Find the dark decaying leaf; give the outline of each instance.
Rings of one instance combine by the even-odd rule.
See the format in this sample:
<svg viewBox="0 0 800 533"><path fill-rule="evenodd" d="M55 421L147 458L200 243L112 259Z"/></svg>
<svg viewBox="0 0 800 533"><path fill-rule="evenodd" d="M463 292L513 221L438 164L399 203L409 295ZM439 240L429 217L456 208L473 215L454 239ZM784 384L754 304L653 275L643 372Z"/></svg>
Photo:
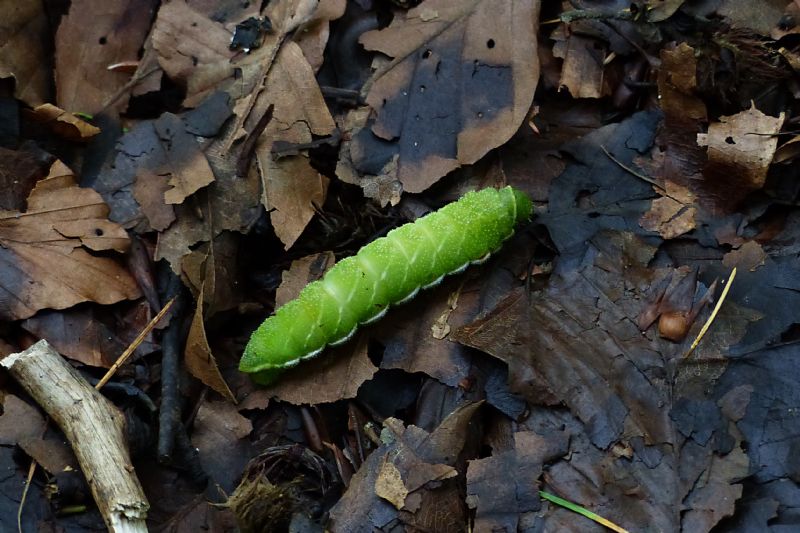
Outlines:
<svg viewBox="0 0 800 533"><path fill-rule="evenodd" d="M399 182L407 192L421 192L452 170L462 165L474 163L491 149L507 141L525 120L536 85L538 68L535 34L538 20L538 2L528 1L501 4L480 0L430 0L423 5L402 13L385 29L368 33L360 39L365 48L386 54L393 59L379 68L368 84L367 102L377 113L375 120L366 123L349 146L349 155L359 176L383 176Z"/></svg>
<svg viewBox="0 0 800 533"><path fill-rule="evenodd" d="M661 114L657 111L638 112L619 124L611 124L593 131L579 140L569 142L562 148L577 161L551 183L548 212L538 219L548 227L552 240L565 260L572 258L574 253L581 257L587 242L594 234L603 229L632 232L641 235L650 234L639 226L640 214L646 210L654 193L650 184L626 169L635 168L634 158L650 149Z"/></svg>
<svg viewBox="0 0 800 533"><path fill-rule="evenodd" d="M567 442L565 438L549 440L534 432L520 431L513 434L514 447L508 450L498 451L488 458L470 461L467 473L467 505L476 510L475 531L491 531L496 530L517 531L540 507L537 484L531 481L538 479L541 473L542 463L565 454L567 450Z"/></svg>
<svg viewBox="0 0 800 533"><path fill-rule="evenodd" d="M544 290L528 297L523 290L512 291L490 314L453 332L453 338L503 359L509 366L510 389L523 395L532 403L562 403L581 421L573 426L571 453L549 468L544 480L558 494L575 502L592 502L593 511L629 526L646 521L668 531L686 527L705 532L734 511L733 502L743 493L740 481L749 467L738 438L730 433L727 420L716 403L707 399L704 384L722 374L726 366L718 358L744 336L745 329L758 315L736 305L743 300L730 299L716 320L728 326L704 341L696 363L687 364L680 359L701 325L696 323L683 346L659 338L652 329L644 336L635 322L661 281L670 279L670 269L647 268L657 249L636 225L647 205L648 187L624 169L615 176L616 161L604 173L595 171L609 159L583 155L598 149L600 137L610 152L627 167L632 157L630 147L646 150L654 122L642 113L626 123L605 128L570 147L578 161L552 184L562 189L551 194L552 211L546 216L555 243L565 252L559 269ZM671 511L683 501L693 501L694 507L680 518ZM631 448L633 462L617 458L619 444ZM682 297L691 300L699 297L693 290ZM585 171L583 161L592 161L592 172ZM665 491L664 480L669 478L674 489ZM539 411L524 424L536 423ZM623 494L623 484L636 493ZM554 227L557 220L566 227Z"/></svg>
<svg viewBox="0 0 800 533"><path fill-rule="evenodd" d="M415 426L404 427L398 419L390 418L385 421L382 436L384 444L370 455L352 479L348 490L331 511L332 532L367 532L376 529L390 529L395 526L446 532L461 531L466 517L463 502L458 496L458 488L454 478L459 473L453 466L467 439L469 423L481 404L473 402L451 413L431 434Z"/></svg>
<svg viewBox="0 0 800 533"><path fill-rule="evenodd" d="M219 94L210 98L198 109L179 116L166 113L156 120L142 122L120 139L116 156L105 167L93 184L94 188L102 194L111 207L111 218L127 227L133 227L140 233L151 229L164 230L175 220L174 205L182 203L186 197L213 182L215 176L197 140L197 135L214 136L230 113L226 96Z"/></svg>
<svg viewBox="0 0 800 533"><path fill-rule="evenodd" d="M62 311L42 311L23 322L22 327L39 338L47 339L58 351L61 355L90 366L109 368L125 350L152 317L146 305L142 304L125 309L115 309L113 315L107 311L101 313L88 306L81 306ZM138 358L155 351L157 347L152 340L146 338L137 348L133 354Z"/></svg>

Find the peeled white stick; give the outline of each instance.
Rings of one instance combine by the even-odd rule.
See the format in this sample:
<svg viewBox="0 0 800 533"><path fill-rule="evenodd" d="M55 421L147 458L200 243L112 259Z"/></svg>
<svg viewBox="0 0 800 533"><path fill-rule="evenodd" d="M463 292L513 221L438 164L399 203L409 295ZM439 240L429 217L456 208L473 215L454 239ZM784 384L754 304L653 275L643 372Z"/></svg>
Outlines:
<svg viewBox="0 0 800 533"><path fill-rule="evenodd" d="M70 443L109 531L116 533L147 532L146 519L149 504L130 461L125 435L123 415L117 408L84 380L44 339L22 352L12 354L1 360L0 363L40 405L61 429Z"/></svg>

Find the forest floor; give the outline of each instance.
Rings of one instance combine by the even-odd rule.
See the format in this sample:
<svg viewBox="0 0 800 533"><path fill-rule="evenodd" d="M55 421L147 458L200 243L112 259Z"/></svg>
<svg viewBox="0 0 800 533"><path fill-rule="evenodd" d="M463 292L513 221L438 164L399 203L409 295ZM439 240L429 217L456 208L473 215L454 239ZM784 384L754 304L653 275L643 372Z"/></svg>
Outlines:
<svg viewBox="0 0 800 533"><path fill-rule="evenodd" d="M800 531L800 114L800 0L576 0L563 2L470 0L223 0L47 0L40 2L0 2L0 359L45 340L125 415L132 468L150 505L147 523L151 531L429 531L626 531ZM290 369L269 386L258 386L237 365L257 325L337 262L373 240L474 190L508 184L533 200L534 214L489 260L443 280L342 344ZM106 529L69 441L15 375L0 369L0 530L80 532ZM556 502L558 497L612 522L601 525Z"/></svg>

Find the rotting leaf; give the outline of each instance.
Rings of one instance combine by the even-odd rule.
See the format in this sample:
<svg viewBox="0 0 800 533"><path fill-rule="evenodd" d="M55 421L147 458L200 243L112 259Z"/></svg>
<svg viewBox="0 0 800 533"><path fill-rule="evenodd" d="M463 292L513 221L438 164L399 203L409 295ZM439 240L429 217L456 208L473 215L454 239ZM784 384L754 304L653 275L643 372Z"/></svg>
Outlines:
<svg viewBox="0 0 800 533"><path fill-rule="evenodd" d="M520 522L526 519L526 514L532 514L540 508L540 501L535 481L541 476L542 462L566 453L566 440L555 446L559 449L553 453L553 442L534 432L520 431L513 434L514 448L496 452L490 457L470 461L467 472L467 505L476 510L475 531L518 531Z"/></svg>
<svg viewBox="0 0 800 533"><path fill-rule="evenodd" d="M18 151L0 147L0 210L22 210L25 205L25 200L37 182L47 175L54 160L53 156L36 147L33 143L25 143Z"/></svg>
<svg viewBox="0 0 800 533"><path fill-rule="evenodd" d="M770 31L777 26L786 6L789 2L785 0L724 0L717 10L718 15L723 17L735 28L745 28L753 30L765 36L770 35Z"/></svg>
<svg viewBox="0 0 800 533"><path fill-rule="evenodd" d="M204 469L214 481L226 491L232 491L244 467L255 452L247 438L253 429L251 421L239 413L236 406L228 401L206 401L199 406L191 439L193 444L197 449Z"/></svg>
<svg viewBox="0 0 800 533"><path fill-rule="evenodd" d="M470 374L470 356L462 346L435 337L432 330L444 311L450 308L447 296L458 289L463 280L446 280L441 286L418 295L411 304L392 310L386 320L376 326L373 334L385 347L381 368L386 369L398 368L410 372L422 372L454 387ZM449 322L451 329L464 324L476 314L478 292L463 294L457 312L450 315Z"/></svg>
<svg viewBox="0 0 800 533"><path fill-rule="evenodd" d="M642 336L635 320L646 303L645 295L655 274L623 258L618 238L599 254L595 253L595 267L586 267L557 276L544 291L529 302L522 291L515 291L492 313L452 334L454 339L497 356L508 363L512 390L524 394L530 402L540 401L542 395L532 386L531 381L542 383L585 423L588 436L597 447L604 449L623 437L644 436L648 442L671 442L671 423L663 407L670 397L670 360L680 356L682 348L656 337ZM730 315L730 325L724 326L727 315L723 314L716 319L717 327L728 333L720 337L708 338L701 348L714 353L738 341L747 322ZM606 242L609 235L597 237L597 242ZM607 271L608 265L617 265L617 270ZM617 388L615 383L626 383L624 388ZM695 323L693 330L698 330L701 324ZM623 268L628 274L621 278Z"/></svg>
<svg viewBox="0 0 800 533"><path fill-rule="evenodd" d="M108 311L98 312L93 307L82 306L62 311L42 311L22 323L23 328L39 338L47 339L61 355L87 365L104 368L109 368L124 351L145 326L151 317L146 302L126 310L116 309L112 314ZM152 340L146 338L137 348L133 355L140 357L153 352L156 348Z"/></svg>
<svg viewBox="0 0 800 533"><path fill-rule="evenodd" d="M40 437L45 427L45 421L39 410L12 394L6 394L2 400L2 415L0 415L0 445L13 446L26 439Z"/></svg>
<svg viewBox="0 0 800 533"><path fill-rule="evenodd" d="M125 251L130 243L124 229L106 219L109 209L98 193L91 189L77 187L74 176L62 163L55 163L48 177L38 182L28 198L28 210L23 213L8 211L0 212L0 290L8 295L0 299L0 317L11 320L29 317L43 308L63 309L84 301L94 301L105 305L140 296L138 286L125 268L112 258L90 254L84 248L97 251Z"/></svg>
<svg viewBox="0 0 800 533"><path fill-rule="evenodd" d="M627 170L633 167L634 158L649 151L654 140L656 127L662 116L658 111L644 111L635 114L618 124L611 124L597 129L579 139L567 143L562 149L575 159L551 184L548 212L539 216L539 220L547 226L553 241L564 259L582 257L588 242L596 233L604 229L623 229L640 234L648 234L639 226L639 220L650 204L650 200L655 194L650 183Z"/></svg>
<svg viewBox="0 0 800 533"><path fill-rule="evenodd" d="M526 118L538 77L536 38L539 4L537 0L520 0L498 4L489 0L430 0L421 5L399 14L387 28L362 35L361 41L365 48L386 54L394 59L380 67L365 88L367 102L377 113L375 120L356 133L349 149L341 158L352 160L357 174L375 176L380 180L398 181L406 192L421 192L452 170L462 165L473 163L510 138Z"/></svg>
<svg viewBox="0 0 800 533"><path fill-rule="evenodd" d="M743 457L739 441L734 441L730 452L715 451L711 446L703 447L692 440L683 441L678 438L673 444L645 446L640 438L631 439L632 458L617 457L612 450L600 450L590 443L582 426L563 412L539 409L527 423L539 433L551 433L554 429L565 433L569 439L569 450L563 459L550 464L544 475L545 489L570 501L582 503L596 513L625 527L642 524L661 531L689 531L706 532L725 516L729 516L736 498L742 491L741 479L747 475L748 466ZM564 517L558 509L550 506L543 517L547 529L562 530L574 522L575 515ZM697 512L684 506L688 499L697 502Z"/></svg>
<svg viewBox="0 0 800 533"><path fill-rule="evenodd" d="M175 205L183 202L188 195L195 193L214 182L215 175L196 136L213 137L231 113L227 96L223 94L215 94L196 109L180 115L165 113L154 121L145 121L138 124L120 139L114 156L110 157L92 185L105 198L112 210L110 218L141 233L152 230L166 230L175 219Z"/></svg>
<svg viewBox="0 0 800 533"><path fill-rule="evenodd" d="M382 435L383 445L370 454L352 479L348 489L331 511L331 532L369 532L397 521L413 529L449 532L462 531L466 516L454 479L459 474L452 466L458 458L468 436L467 429L481 403L471 403L454 410L431 434L413 425L406 427L396 418L385 419ZM379 482L380 476L387 476L387 464L391 464L401 479L392 481L394 487L400 482L408 493L403 499L403 510L399 510L385 499L384 482ZM400 503L398 499L393 497L391 501Z"/></svg>
<svg viewBox="0 0 800 533"><path fill-rule="evenodd" d="M731 269L735 267L748 270L753 271L765 264L767 256L760 244L754 241L748 241L737 249L724 255L722 264Z"/></svg>
<svg viewBox="0 0 800 533"><path fill-rule="evenodd" d="M334 265L335 258L332 252L324 252L309 256L293 261L289 269L282 274L282 281L276 292L275 303L276 308L297 297L303 288L310 283L319 279Z"/></svg>

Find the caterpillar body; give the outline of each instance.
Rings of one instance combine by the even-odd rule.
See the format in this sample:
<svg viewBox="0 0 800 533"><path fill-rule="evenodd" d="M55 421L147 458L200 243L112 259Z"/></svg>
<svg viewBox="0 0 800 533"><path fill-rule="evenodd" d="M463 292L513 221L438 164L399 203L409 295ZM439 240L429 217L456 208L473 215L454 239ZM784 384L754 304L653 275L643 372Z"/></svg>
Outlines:
<svg viewBox="0 0 800 533"><path fill-rule="evenodd" d="M509 186L499 190L490 188L468 193L458 200L413 222L399 227L361 248L356 255L341 260L320 279L307 285L294 300L287 302L261 324L252 335L245 349L239 365L240 371L252 374L254 381L268 385L284 370L319 354L325 347L341 344L350 339L360 325L369 324L381 318L390 306L403 303L414 297L418 291L437 284L447 275L461 272L471 264L482 262L500 247L504 241L513 235L516 225L529 219L532 213L532 203L526 194Z"/></svg>

